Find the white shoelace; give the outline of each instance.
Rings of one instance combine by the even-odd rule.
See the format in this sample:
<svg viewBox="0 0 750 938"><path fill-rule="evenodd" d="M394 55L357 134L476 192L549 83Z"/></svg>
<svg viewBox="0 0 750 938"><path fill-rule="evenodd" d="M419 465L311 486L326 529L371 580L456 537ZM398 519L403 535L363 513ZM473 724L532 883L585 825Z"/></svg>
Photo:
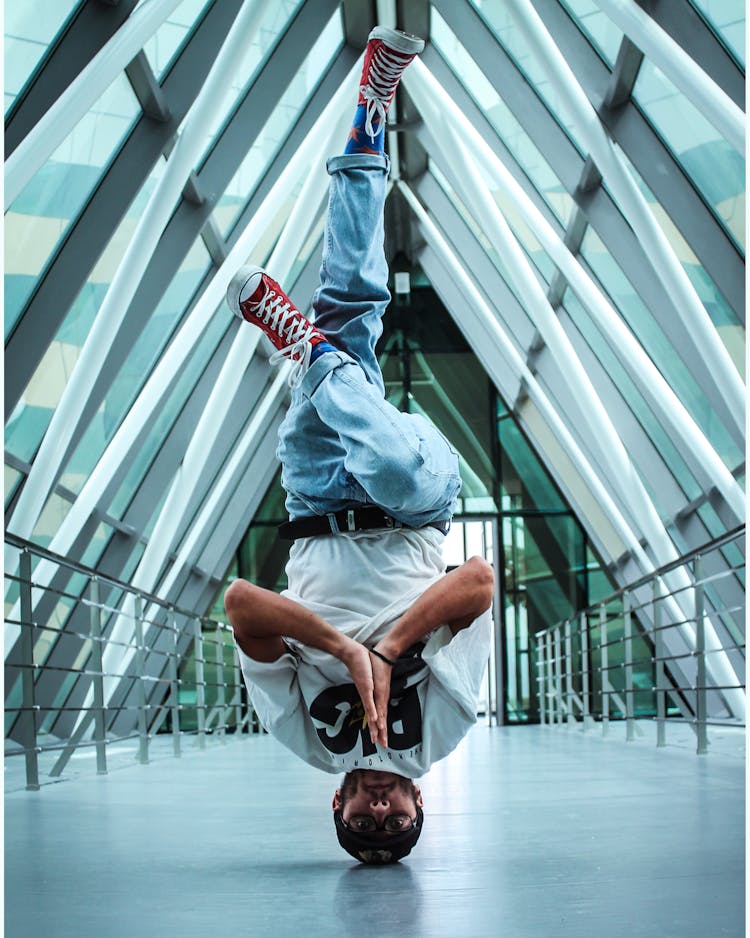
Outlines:
<svg viewBox="0 0 750 938"><path fill-rule="evenodd" d="M254 305L254 315L289 344L284 348L273 353L268 361L273 365L285 359L292 361L293 365L288 378L289 387L297 387L309 365L312 348L309 340L316 332L315 327L302 318L289 304L285 298L269 288L263 298Z"/></svg>
<svg viewBox="0 0 750 938"><path fill-rule="evenodd" d="M365 128L365 132L374 143L375 133L373 125L373 117L377 114L380 119L381 127L386 118L386 108L401 74L412 57L401 58L385 48L381 48L373 57L369 70L368 84L360 87L360 92L367 102Z"/></svg>

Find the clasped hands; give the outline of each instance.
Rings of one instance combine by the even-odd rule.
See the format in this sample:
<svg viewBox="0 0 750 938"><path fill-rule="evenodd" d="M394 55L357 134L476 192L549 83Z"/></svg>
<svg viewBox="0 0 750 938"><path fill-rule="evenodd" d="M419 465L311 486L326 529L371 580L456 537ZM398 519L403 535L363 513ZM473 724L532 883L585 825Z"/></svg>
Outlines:
<svg viewBox="0 0 750 938"><path fill-rule="evenodd" d="M391 679L391 666L381 659L370 653L364 645L347 638L339 656L348 669L362 702L372 742L387 747L388 743L387 726L387 717ZM392 649L388 648L384 639L374 647L387 657L394 661L397 656Z"/></svg>

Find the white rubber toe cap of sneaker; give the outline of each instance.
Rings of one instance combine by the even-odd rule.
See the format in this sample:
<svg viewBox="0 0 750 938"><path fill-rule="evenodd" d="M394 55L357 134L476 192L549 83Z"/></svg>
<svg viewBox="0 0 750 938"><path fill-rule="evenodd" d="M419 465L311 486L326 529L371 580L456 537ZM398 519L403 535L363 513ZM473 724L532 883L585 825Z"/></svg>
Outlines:
<svg viewBox="0 0 750 938"><path fill-rule="evenodd" d="M262 268L251 266L242 266L234 276L228 287L226 297L227 303L234 314L243 320L240 304L255 292L264 272Z"/></svg>

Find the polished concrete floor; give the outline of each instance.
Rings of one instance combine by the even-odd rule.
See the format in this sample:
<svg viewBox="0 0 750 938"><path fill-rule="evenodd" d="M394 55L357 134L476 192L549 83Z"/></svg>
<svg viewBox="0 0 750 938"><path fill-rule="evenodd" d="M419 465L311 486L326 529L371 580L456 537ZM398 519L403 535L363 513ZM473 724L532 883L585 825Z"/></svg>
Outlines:
<svg viewBox="0 0 750 938"><path fill-rule="evenodd" d="M203 752L189 746L179 761L167 756L166 741L154 746L154 760L147 766L129 764L97 778L91 765L70 779L32 792L5 787L5 934L11 938L123 938L143 934L180 938L233 935L270 938L327 936L449 938L709 938L744 935L744 760L738 746L699 757L677 744L664 749L573 730L528 727L499 729L478 725L455 752L423 780L426 822L420 843L408 859L390 868L358 866L337 846L328 808L336 780L301 764L268 736L210 742Z"/></svg>

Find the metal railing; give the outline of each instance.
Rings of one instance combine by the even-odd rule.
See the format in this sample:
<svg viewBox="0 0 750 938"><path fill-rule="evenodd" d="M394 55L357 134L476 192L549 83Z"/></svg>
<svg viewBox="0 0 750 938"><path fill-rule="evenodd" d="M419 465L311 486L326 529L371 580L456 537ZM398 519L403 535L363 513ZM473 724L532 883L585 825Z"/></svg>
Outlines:
<svg viewBox="0 0 750 938"><path fill-rule="evenodd" d="M744 666L745 653L744 544L744 525L619 590L595 604L535 635L540 722L549 725L581 725L584 732L599 721L605 736L613 719L625 720L627 741L643 734L639 718L656 720L656 746L666 746L667 727L672 719L688 723L695 733L697 754L708 752L708 726L744 726ZM733 713L742 709L742 719Z"/></svg>
<svg viewBox="0 0 750 938"><path fill-rule="evenodd" d="M76 750L95 746L97 774L107 774L107 747L133 739L138 741L138 762L149 763L149 744L158 732L171 732L174 756L180 756L183 738L194 737L198 747L205 748L207 734L216 734L224 742L227 731L258 730L257 718L245 699L240 666L229 625L164 602L160 598L6 533L5 542L19 550L18 575L8 576L18 598L6 599L6 757L24 756L27 790L39 790L40 754L60 752L48 776L59 778ZM64 584L35 587L32 559L53 563ZM33 619L45 599L71 607L61 625ZM56 640L62 636L69 645L67 659L55 654ZM106 661L108 650L126 666L107 671ZM58 679L42 692L39 681L44 673ZM194 729L180 726L194 711ZM112 635L124 619L126 637ZM8 641L9 629L18 631L15 640ZM194 676L185 665L194 662Z"/></svg>

